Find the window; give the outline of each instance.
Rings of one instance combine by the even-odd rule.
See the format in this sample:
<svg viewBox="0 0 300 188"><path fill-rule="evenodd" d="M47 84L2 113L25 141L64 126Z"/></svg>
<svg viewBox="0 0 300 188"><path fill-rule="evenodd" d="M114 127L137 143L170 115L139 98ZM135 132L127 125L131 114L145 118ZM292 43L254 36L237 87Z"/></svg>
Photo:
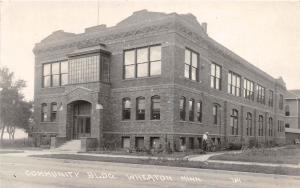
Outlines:
<svg viewBox="0 0 300 188"><path fill-rule="evenodd" d="M51 113L50 120L51 122L55 122L57 117L57 103L51 103Z"/></svg>
<svg viewBox="0 0 300 188"><path fill-rule="evenodd" d="M197 116L197 120L198 122L202 122L202 101L199 101L197 104L196 108Z"/></svg>
<svg viewBox="0 0 300 188"><path fill-rule="evenodd" d="M285 116L290 116L290 114L289 105L286 105L285 108Z"/></svg>
<svg viewBox="0 0 300 188"><path fill-rule="evenodd" d="M68 61L64 61L62 62L61 63L61 67L60 72L61 70L61 85L65 85L68 84Z"/></svg>
<svg viewBox="0 0 300 188"><path fill-rule="evenodd" d="M270 116L269 121L269 128L268 126L269 130L269 136L273 136L273 120Z"/></svg>
<svg viewBox="0 0 300 188"><path fill-rule="evenodd" d="M244 93L244 98L248 99L249 100L254 101L254 82L251 81L247 79L244 79L244 91L243 95Z"/></svg>
<svg viewBox="0 0 300 188"><path fill-rule="evenodd" d="M135 142L136 150L139 151L143 151L144 149L144 145L145 147L144 142L144 137L137 137L135 138Z"/></svg>
<svg viewBox="0 0 300 188"><path fill-rule="evenodd" d="M160 149L161 146L160 139L159 137L150 137L150 148L155 149Z"/></svg>
<svg viewBox="0 0 300 188"><path fill-rule="evenodd" d="M269 90L269 98L268 105L269 107L273 107L273 91L271 90Z"/></svg>
<svg viewBox="0 0 300 188"><path fill-rule="evenodd" d="M231 72L229 72L228 75L228 93L233 95L236 96L240 96L240 89L241 85L240 80L241 80L240 76L235 73Z"/></svg>
<svg viewBox="0 0 300 188"><path fill-rule="evenodd" d="M211 88L212 88L216 89L221 90L221 66L218 65L214 63L212 63L211 66Z"/></svg>
<svg viewBox="0 0 300 188"><path fill-rule="evenodd" d="M283 95L280 94L279 99L279 109L282 110L283 108Z"/></svg>
<svg viewBox="0 0 300 188"><path fill-rule="evenodd" d="M99 55L94 55L90 56L75 58L69 60L69 80L70 84L81 83L93 82L101 80L100 79L100 59Z"/></svg>
<svg viewBox="0 0 300 188"><path fill-rule="evenodd" d="M258 84L256 87L257 95L257 102L263 104L265 104L265 88Z"/></svg>
<svg viewBox="0 0 300 188"><path fill-rule="evenodd" d="M130 137L122 137L122 148L130 148Z"/></svg>
<svg viewBox="0 0 300 188"><path fill-rule="evenodd" d="M264 135L263 131L263 127L264 121L263 123L264 119L262 115L259 115L258 125L259 123L258 132L258 136L263 136Z"/></svg>
<svg viewBox="0 0 300 188"><path fill-rule="evenodd" d="M247 123L246 134L248 136L252 136L252 114L248 112L247 115L246 119Z"/></svg>
<svg viewBox="0 0 300 188"><path fill-rule="evenodd" d="M220 109L220 105L218 104L214 104L213 107L213 114L212 112L213 116L213 124L218 125L220 124L220 116L219 118L220 114L220 111L219 113Z"/></svg>
<svg viewBox="0 0 300 188"><path fill-rule="evenodd" d="M285 125L285 128L290 128L290 126L287 122Z"/></svg>
<svg viewBox="0 0 300 188"><path fill-rule="evenodd" d="M184 74L186 78L196 81L198 81L198 54L188 49L186 49L185 52L185 74Z"/></svg>
<svg viewBox="0 0 300 188"><path fill-rule="evenodd" d="M278 120L278 132L284 132L284 127L284 121L280 120ZM285 125L286 126L290 127L289 126L289 124L287 125Z"/></svg>
<svg viewBox="0 0 300 188"><path fill-rule="evenodd" d="M47 115L48 109L47 108L47 104L43 103L41 106L41 121L43 122L47 121Z"/></svg>
<svg viewBox="0 0 300 188"><path fill-rule="evenodd" d="M122 117L123 115L122 119L125 120L130 120L131 114L131 100L128 98L123 98L122 105L123 110L121 111L123 112Z"/></svg>
<svg viewBox="0 0 300 188"><path fill-rule="evenodd" d="M43 87L51 87L51 64L44 64L43 67Z"/></svg>
<svg viewBox="0 0 300 188"><path fill-rule="evenodd" d="M232 113L230 117L230 118L231 134L234 135L238 135L238 112L235 108L234 110L233 108Z"/></svg>
<svg viewBox="0 0 300 188"><path fill-rule="evenodd" d="M136 119L139 120L145 120L145 102L146 102L144 97L139 97L138 99L137 97L136 103L137 107L136 110L137 108L136 115Z"/></svg>
<svg viewBox="0 0 300 188"><path fill-rule="evenodd" d="M160 97L158 96L155 96L151 97L151 119L154 120L159 120L160 118Z"/></svg>
<svg viewBox="0 0 300 188"><path fill-rule="evenodd" d="M185 120L185 116L186 112L185 111L186 105L186 101L185 97L181 97L180 100L180 120L186 121Z"/></svg>
<svg viewBox="0 0 300 188"><path fill-rule="evenodd" d="M61 85L65 85L68 84L68 62L66 61L61 61L63 62L58 62L43 64L43 86L44 88L51 87L57 87Z"/></svg>
<svg viewBox="0 0 300 188"><path fill-rule="evenodd" d="M153 46L134 49L124 51L124 78L126 79L140 77L145 77L152 76L161 75L161 47L160 45L158 46Z"/></svg>
<svg viewBox="0 0 300 188"><path fill-rule="evenodd" d="M195 103L194 99L190 99L189 102L189 121L194 121L194 103Z"/></svg>

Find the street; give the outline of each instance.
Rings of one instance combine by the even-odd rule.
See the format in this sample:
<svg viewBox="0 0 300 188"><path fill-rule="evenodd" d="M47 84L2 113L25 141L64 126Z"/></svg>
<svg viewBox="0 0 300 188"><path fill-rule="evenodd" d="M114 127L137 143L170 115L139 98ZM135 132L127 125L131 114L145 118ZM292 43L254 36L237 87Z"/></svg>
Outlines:
<svg viewBox="0 0 300 188"><path fill-rule="evenodd" d="M43 188L70 187L74 188L81 187L103 187L107 188L132 187L171 187L173 188L180 187L252 187L250 188L259 187L265 188L276 187L287 188L300 187L300 177L294 176L275 175L255 173L236 172L216 170L186 168L130 164L101 162L81 161L54 159L48 159L0 154L0 174L1 188Z"/></svg>

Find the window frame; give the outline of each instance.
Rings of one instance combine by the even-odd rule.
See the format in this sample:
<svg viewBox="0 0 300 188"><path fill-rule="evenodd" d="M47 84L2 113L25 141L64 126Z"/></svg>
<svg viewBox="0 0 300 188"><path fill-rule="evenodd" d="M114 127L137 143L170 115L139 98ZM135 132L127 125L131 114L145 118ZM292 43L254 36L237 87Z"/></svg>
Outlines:
<svg viewBox="0 0 300 188"><path fill-rule="evenodd" d="M230 118L231 119L230 122L231 131L231 135L238 135L239 128L238 130L238 128L239 124L238 126L239 122L239 114L237 109L232 109L231 115Z"/></svg>
<svg viewBox="0 0 300 188"><path fill-rule="evenodd" d="M253 113L248 112L246 118L247 125L246 132L247 137L248 136L252 136L253 123L252 114Z"/></svg>
<svg viewBox="0 0 300 188"><path fill-rule="evenodd" d="M50 116L50 121L52 122L56 122L57 120L57 113L58 107L56 102L52 102L50 106L51 110L50 108L51 111ZM55 105L56 106L56 110L53 110L53 106Z"/></svg>
<svg viewBox="0 0 300 188"><path fill-rule="evenodd" d="M229 71L228 74L228 94L230 94L234 96L239 97L241 96L241 76L238 74L232 71ZM238 85L238 81L239 79L239 83Z"/></svg>
<svg viewBox="0 0 300 188"><path fill-rule="evenodd" d="M151 112L150 116L151 120L160 120L161 116L160 118L161 114L161 100L160 96L156 95L155 95L151 97ZM159 109L154 109L154 105L155 103L159 103ZM155 113L159 114L158 115L158 117L155 116ZM153 101L155 100L160 100L157 102ZM158 113L156 112L157 110L158 112Z"/></svg>
<svg viewBox="0 0 300 188"><path fill-rule="evenodd" d="M257 96L256 98L258 103L265 105L266 92L266 88L259 84L256 85L256 90Z"/></svg>
<svg viewBox="0 0 300 188"><path fill-rule="evenodd" d="M251 101L254 101L254 97L255 93L254 88L254 82L246 78L244 78L243 81L244 82L243 85L243 94L244 98L245 98Z"/></svg>
<svg viewBox="0 0 300 188"><path fill-rule="evenodd" d="M131 99L128 97L126 97L122 99L122 119L123 121L130 120L131 120L131 111L132 107L131 106L132 106ZM126 108L126 101L129 101L130 104L130 108ZM126 114L129 114L129 118L126 118Z"/></svg>
<svg viewBox="0 0 300 188"><path fill-rule="evenodd" d="M136 100L136 120L145 120L146 118L146 101L145 97L139 96L141 97L137 97ZM143 109L139 109L139 105L141 100L144 100L144 107ZM142 119L140 116L141 114L143 117ZM142 112L139 112L139 110L142 110Z"/></svg>
<svg viewBox="0 0 300 188"><path fill-rule="evenodd" d="M211 80L210 78L211 85L210 83L211 88L219 90L222 90L222 66L221 66L218 64L214 62L211 62L211 68L210 74ZM218 67L220 71L219 70L220 75L217 75L217 69ZM217 81L218 79L218 83L219 83L217 87ZM212 65L213 67L214 65L214 70L211 69L213 69ZM214 75L211 74L214 73Z"/></svg>
<svg viewBox="0 0 300 188"><path fill-rule="evenodd" d="M157 77L161 76L162 64L162 45L160 44L153 44L155 45L144 46L135 48L127 49L123 50L123 79L126 80L134 79L138 78ZM138 54L138 50L145 49L143 48L147 48L147 61L145 62L139 62L138 64L138 58L137 60ZM160 47L160 59L155 60L151 60L151 48L155 48L153 47ZM130 64L125 65L125 56L126 52L130 52L131 50L134 54L134 62ZM147 64L147 75L145 76L138 76L138 65L142 65L143 64ZM160 74L152 74L152 64L158 62L160 62ZM126 77L126 67L128 67L129 66L133 66L134 68L133 74L135 74L131 77Z"/></svg>
<svg viewBox="0 0 300 188"><path fill-rule="evenodd" d="M202 122L203 104L201 100L197 102L196 106L197 120L197 121L201 123Z"/></svg>
<svg viewBox="0 0 300 188"><path fill-rule="evenodd" d="M269 90L269 96L268 105L269 107L273 107L274 101L274 94L273 90Z"/></svg>
<svg viewBox="0 0 300 188"><path fill-rule="evenodd" d="M199 80L199 63L200 65L199 60L200 60L199 53L198 53L195 51L189 48L185 48L185 53L184 51L185 56L184 61L184 78L194 81L198 82ZM193 64L193 54L197 55L196 56L197 63L197 67L196 68ZM186 60L186 53L189 52L189 61L191 62L187 63ZM185 75L186 69L187 66L188 68L188 77ZM195 79L193 79L193 70L195 70Z"/></svg>
<svg viewBox="0 0 300 188"><path fill-rule="evenodd" d="M258 136L264 136L264 130L263 132L264 128L264 117L261 115L259 115L258 124L259 125L258 128Z"/></svg>
<svg viewBox="0 0 300 188"><path fill-rule="evenodd" d="M181 98L180 96L179 105L179 110L180 114L179 114L181 122L182 121L186 121L186 99L183 95ZM182 107L181 105L181 101L183 101L182 103Z"/></svg>
<svg viewBox="0 0 300 188"><path fill-rule="evenodd" d="M41 106L41 122L47 122L48 120L48 105L46 103L42 103Z"/></svg>
<svg viewBox="0 0 300 188"><path fill-rule="evenodd" d="M42 63L42 88L46 88L59 87L64 86L69 84L69 77L68 79L69 73L69 60L59 60L61 61L56 61L44 63ZM64 63L67 62L68 71L66 72L62 72L61 65L62 67L62 63ZM58 63L58 73L53 74L53 64L55 64ZM45 75L44 68L44 67L48 65L50 66L50 69L49 74ZM62 79L63 75L67 75L67 82L66 84L62 84ZM53 82L54 76L58 76L58 84L56 85L52 84L55 82ZM48 77L50 81L49 86L45 86L45 78Z"/></svg>
<svg viewBox="0 0 300 188"><path fill-rule="evenodd" d="M195 115L194 117L195 109L195 101L192 97L189 101L188 105L189 109L189 121L194 122L195 120Z"/></svg>

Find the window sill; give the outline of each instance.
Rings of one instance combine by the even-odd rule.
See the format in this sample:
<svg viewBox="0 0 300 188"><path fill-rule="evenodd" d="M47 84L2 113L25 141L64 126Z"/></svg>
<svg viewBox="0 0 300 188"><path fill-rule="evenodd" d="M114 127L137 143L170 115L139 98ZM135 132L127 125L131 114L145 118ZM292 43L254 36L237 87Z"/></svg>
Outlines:
<svg viewBox="0 0 300 188"><path fill-rule="evenodd" d="M52 124L56 124L58 122L56 121L52 121L54 122L50 121L42 121L44 122L40 121L41 124L50 124L48 123Z"/></svg>
<svg viewBox="0 0 300 188"><path fill-rule="evenodd" d="M161 75L157 75L155 76L149 76L143 77L129 78L123 78L122 82L123 81L127 81L140 80L146 79L157 78L161 78Z"/></svg>
<svg viewBox="0 0 300 188"><path fill-rule="evenodd" d="M200 80L192 80L188 78L184 77L184 80L190 81L196 83L202 83L202 81Z"/></svg>

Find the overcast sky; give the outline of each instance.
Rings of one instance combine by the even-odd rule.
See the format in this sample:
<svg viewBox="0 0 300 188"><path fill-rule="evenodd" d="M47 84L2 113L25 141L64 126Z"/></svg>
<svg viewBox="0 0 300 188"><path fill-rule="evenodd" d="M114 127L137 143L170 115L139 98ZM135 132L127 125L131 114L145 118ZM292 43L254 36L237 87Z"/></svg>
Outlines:
<svg viewBox="0 0 300 188"><path fill-rule="evenodd" d="M129 16L135 11L143 9L148 9L149 11L187 13L191 13L195 15L199 22L208 22L208 34L213 38L254 65L276 78L282 76L286 84L288 89L300 89L300 1L270 2L252 1L248 2L234 1L216 1L212 2L208 1L169 0L129 1L131 0L105 1L99 1L99 17L100 19L99 24L105 24L108 26L113 26L120 21ZM97 1L35 1L31 2L27 1L7 1L1 2L1 11L0 40L1 48L0 54L1 58L0 65L9 67L15 74L17 78L26 80L28 87L23 91L27 99L33 99L34 71L34 56L32 50L36 44L56 30L63 30L67 32L82 33L86 27L97 25Z"/></svg>

